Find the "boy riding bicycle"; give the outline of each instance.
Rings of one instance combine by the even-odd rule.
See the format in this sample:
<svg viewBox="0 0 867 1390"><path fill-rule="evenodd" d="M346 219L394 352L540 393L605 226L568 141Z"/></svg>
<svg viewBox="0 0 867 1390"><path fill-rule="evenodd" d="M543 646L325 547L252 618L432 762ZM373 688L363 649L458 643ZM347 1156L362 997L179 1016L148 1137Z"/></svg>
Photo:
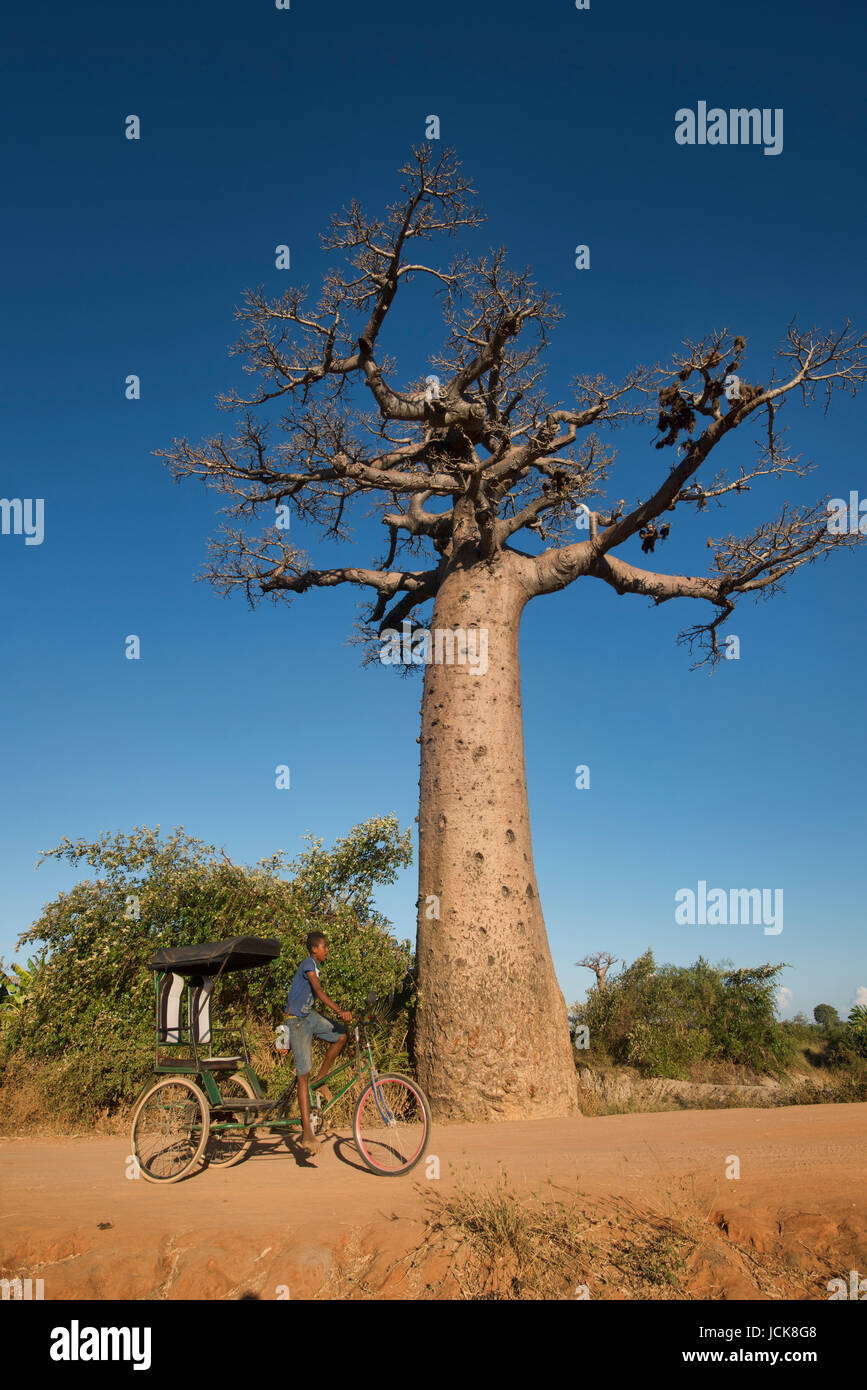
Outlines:
<svg viewBox="0 0 867 1390"><path fill-rule="evenodd" d="M344 1027L330 1023L313 1009L314 998L335 1011L344 1024L351 1021L351 1013L341 1010L322 990L319 980L319 964L326 960L328 953L327 937L321 932L310 932L306 940L308 955L295 972L287 999L286 1018L290 1044L295 1060L302 1128L301 1143L309 1151L315 1149L316 1141L310 1121L309 1079L312 1068L312 1038L317 1037L330 1044L322 1065L313 1084L325 1077L346 1042L347 1034ZM324 1086L320 1090L327 1101L332 1099L328 1088ZM284 1055L287 1049L277 1047Z"/></svg>

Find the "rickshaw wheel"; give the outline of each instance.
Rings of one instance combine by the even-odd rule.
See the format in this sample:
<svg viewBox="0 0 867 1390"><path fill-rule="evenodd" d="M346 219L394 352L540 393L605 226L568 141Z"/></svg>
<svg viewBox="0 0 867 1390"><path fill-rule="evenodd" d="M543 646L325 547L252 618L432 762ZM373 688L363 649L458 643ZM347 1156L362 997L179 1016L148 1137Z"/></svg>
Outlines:
<svg viewBox="0 0 867 1390"><path fill-rule="evenodd" d="M150 1182L167 1184L179 1181L195 1168L207 1143L210 1123L208 1102L200 1088L191 1079L180 1077L164 1077L155 1082L140 1099L134 1111L131 1132L131 1147L141 1176Z"/></svg>
<svg viewBox="0 0 867 1390"><path fill-rule="evenodd" d="M228 1168L241 1161L249 1152L255 1136L253 1127L243 1130L228 1130L215 1132L211 1130L205 1154L205 1160L209 1166L217 1168ZM222 1101L229 1103L212 1108L210 1118L212 1125L221 1121L242 1120L250 1117L241 1112L231 1111L231 1097L255 1099L255 1093L248 1079L241 1073L235 1073L227 1081L219 1080Z"/></svg>

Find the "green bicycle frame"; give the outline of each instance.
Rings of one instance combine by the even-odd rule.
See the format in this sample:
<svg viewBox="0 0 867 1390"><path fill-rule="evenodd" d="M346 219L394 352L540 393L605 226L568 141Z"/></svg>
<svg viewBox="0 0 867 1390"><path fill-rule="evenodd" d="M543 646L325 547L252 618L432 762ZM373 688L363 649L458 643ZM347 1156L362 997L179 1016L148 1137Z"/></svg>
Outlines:
<svg viewBox="0 0 867 1390"><path fill-rule="evenodd" d="M238 1074L247 1077L258 1098L258 1102L236 1102L234 1098L224 1100L219 1095L215 1077L207 1072L203 1073L209 1099L215 1108L236 1111L249 1110L251 1118L242 1120L211 1120L211 1133L262 1126L277 1129L300 1127L302 1123L300 1116L293 1117L283 1114L295 1091L297 1084L297 1075L273 1101L265 1096L261 1081L251 1064L247 1063L244 1067L239 1067ZM340 1061L328 1074L317 1081L308 1083L311 1098L318 1089L349 1070L354 1073L337 1091L325 1105L317 1106L317 1114L323 1118L367 1072L376 1092L377 1073L366 1022L354 1027L354 1057ZM363 1062L360 1029L364 1036L363 1050L367 1055L367 1066ZM377 1103L382 1113L382 1105L377 1095ZM277 1112L271 1119L271 1112Z"/></svg>

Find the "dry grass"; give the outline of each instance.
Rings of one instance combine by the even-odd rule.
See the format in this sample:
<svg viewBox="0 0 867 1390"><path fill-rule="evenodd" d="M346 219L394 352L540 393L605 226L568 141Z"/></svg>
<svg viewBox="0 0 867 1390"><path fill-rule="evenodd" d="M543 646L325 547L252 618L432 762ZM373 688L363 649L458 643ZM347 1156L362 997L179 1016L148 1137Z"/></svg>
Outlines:
<svg viewBox="0 0 867 1390"><path fill-rule="evenodd" d="M826 1280L836 1267L827 1250L804 1266L790 1258L798 1238L780 1239L771 1250L753 1249L749 1238L733 1240L720 1228L718 1213L703 1206L685 1183L676 1184L661 1208L640 1208L623 1196L591 1200L577 1191L564 1198L554 1186L546 1197L513 1191L503 1173L494 1187L461 1185L448 1197L430 1195L425 1256L448 1270L448 1288L419 1287L418 1296L487 1300L612 1300L677 1301L736 1298L811 1299L825 1295ZM425 1262L417 1251L414 1262L423 1276Z"/></svg>
<svg viewBox="0 0 867 1390"><path fill-rule="evenodd" d="M462 1298L474 1299L558 1300L594 1296L671 1300L689 1297L684 1286L685 1262L707 1233L700 1219L639 1212L627 1203L590 1202L578 1193L569 1201L533 1193L528 1197L511 1190L503 1174L493 1189L461 1186L449 1198L429 1197L429 1248L449 1251Z"/></svg>
<svg viewBox="0 0 867 1390"><path fill-rule="evenodd" d="M600 1093L585 1074L578 1077L579 1107L586 1117L601 1117L617 1114L652 1113L684 1109L713 1110L732 1108L768 1108L793 1105L862 1102L867 1100L867 1061L838 1068L817 1067L799 1054L789 1073L777 1077L778 1086L757 1088L769 1075L727 1063L716 1064L702 1063L692 1067L688 1081L677 1080L677 1085L688 1089L680 1097L672 1094L655 1097L650 1094L653 1082L665 1078L642 1078L637 1069L610 1063L596 1064L591 1068L595 1076L624 1081L623 1094L613 1096ZM728 1095L689 1094L688 1087L703 1084L732 1088ZM581 1067L588 1068L588 1062L581 1058Z"/></svg>
<svg viewBox="0 0 867 1390"><path fill-rule="evenodd" d="M66 1112L61 1108L47 1106L43 1087L36 1076L18 1073L14 1079L7 1077L6 1083L0 1087L0 1136L34 1136L61 1135L69 1137L89 1137L95 1134L108 1135L127 1133L129 1126L129 1114L127 1110L111 1112L107 1109L84 1115L77 1114L73 1108Z"/></svg>

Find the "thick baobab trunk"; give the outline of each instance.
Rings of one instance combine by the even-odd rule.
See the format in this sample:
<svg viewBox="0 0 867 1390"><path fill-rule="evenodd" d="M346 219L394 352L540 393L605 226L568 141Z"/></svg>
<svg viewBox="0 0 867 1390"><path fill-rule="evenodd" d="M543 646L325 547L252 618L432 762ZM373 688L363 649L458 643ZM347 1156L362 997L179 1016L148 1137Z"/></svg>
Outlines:
<svg viewBox="0 0 867 1390"><path fill-rule="evenodd" d="M520 569L500 559L491 567L482 564L450 573L437 594L430 632L479 630L487 635L487 669L432 660L426 668L422 710L418 940L420 1003L416 1033L416 1058L420 1079L439 1118L486 1120L574 1113L577 1109L576 1075L563 996L555 977L534 873L525 774L518 641L521 614L528 595L520 580Z"/></svg>

